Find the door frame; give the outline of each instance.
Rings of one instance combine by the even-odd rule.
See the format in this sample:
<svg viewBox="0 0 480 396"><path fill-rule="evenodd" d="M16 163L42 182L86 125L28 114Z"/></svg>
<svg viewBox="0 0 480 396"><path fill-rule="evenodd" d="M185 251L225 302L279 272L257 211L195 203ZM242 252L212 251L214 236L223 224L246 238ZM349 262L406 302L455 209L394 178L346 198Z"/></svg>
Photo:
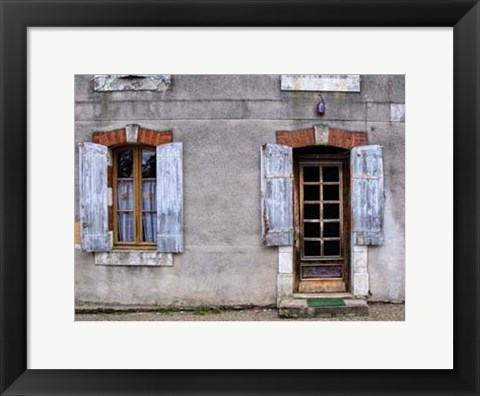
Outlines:
<svg viewBox="0 0 480 396"><path fill-rule="evenodd" d="M318 145L319 151L327 151L327 153L294 153L293 158L294 184L294 195L293 199L294 215L294 243L292 255L293 263L294 287L294 292L311 293L350 292L351 288L350 282L351 236L351 226L350 167L350 150L338 153L328 153L328 147ZM301 182L300 171L301 164L309 162L316 163L341 163L342 167L342 205L341 209L342 213L341 233L343 264L342 263L343 275L343 279L322 279L302 280L300 275L301 267L301 251L302 233L301 210L301 197L300 186Z"/></svg>

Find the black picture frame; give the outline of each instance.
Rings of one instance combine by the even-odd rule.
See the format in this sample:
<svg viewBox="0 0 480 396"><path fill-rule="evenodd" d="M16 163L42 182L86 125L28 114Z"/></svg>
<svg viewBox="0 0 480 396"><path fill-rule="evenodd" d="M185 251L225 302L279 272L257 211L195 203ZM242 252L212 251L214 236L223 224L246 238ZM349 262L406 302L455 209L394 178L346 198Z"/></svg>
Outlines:
<svg viewBox="0 0 480 396"><path fill-rule="evenodd" d="M477 1L465 0L374 1L360 0L313 1L305 0L213 1L209 0L159 1L98 1L0 0L1 49L0 180L1 335L0 391L2 395L32 395L169 394L242 394L249 395L272 394L370 395L374 394L417 395L479 395L479 247L479 141L480 7ZM258 370L27 370L27 89L27 28L38 26L120 26L374 26L450 26L454 33L454 370Z"/></svg>

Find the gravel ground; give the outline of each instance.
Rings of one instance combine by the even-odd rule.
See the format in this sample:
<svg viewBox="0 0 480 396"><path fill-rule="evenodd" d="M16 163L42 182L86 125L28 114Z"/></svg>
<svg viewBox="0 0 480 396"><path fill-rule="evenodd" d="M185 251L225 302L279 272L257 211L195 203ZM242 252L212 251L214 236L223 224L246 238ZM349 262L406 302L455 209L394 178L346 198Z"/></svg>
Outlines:
<svg viewBox="0 0 480 396"><path fill-rule="evenodd" d="M298 319L282 319L278 317L277 310L272 308L258 308L234 310L226 310L210 311L204 308L201 308L191 311L138 312L91 313L78 313L74 316L76 321L273 321L298 320L331 321L401 321L405 320L405 308L404 304L369 303L369 316L345 317L340 316L328 318Z"/></svg>

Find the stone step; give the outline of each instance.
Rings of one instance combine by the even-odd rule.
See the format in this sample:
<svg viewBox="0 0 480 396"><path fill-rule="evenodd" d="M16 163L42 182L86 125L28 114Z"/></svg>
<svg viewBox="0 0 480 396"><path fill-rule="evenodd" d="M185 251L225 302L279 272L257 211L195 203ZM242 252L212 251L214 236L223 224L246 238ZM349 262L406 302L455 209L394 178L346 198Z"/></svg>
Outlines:
<svg viewBox="0 0 480 396"><path fill-rule="evenodd" d="M309 306L307 300L314 297L309 297L307 298L287 298L280 301L279 308L279 316L286 318L307 318L322 317L345 316L368 316L368 305L366 301L361 299L344 298L343 301L344 305L322 306ZM334 298L332 297L321 297L322 299L327 298Z"/></svg>
<svg viewBox="0 0 480 396"><path fill-rule="evenodd" d="M339 298L346 299L353 299L354 297L351 293L345 292L332 292L330 293L293 293L293 298L296 299L320 298L335 298L335 299Z"/></svg>

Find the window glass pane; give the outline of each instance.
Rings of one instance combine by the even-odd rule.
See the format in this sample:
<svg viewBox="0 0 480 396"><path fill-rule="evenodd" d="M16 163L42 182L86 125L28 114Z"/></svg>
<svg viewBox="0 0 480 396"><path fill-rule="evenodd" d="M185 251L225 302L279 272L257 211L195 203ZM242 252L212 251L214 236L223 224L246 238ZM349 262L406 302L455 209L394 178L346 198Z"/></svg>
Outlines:
<svg viewBox="0 0 480 396"><path fill-rule="evenodd" d="M323 200L339 200L339 185L324 185L323 188Z"/></svg>
<svg viewBox="0 0 480 396"><path fill-rule="evenodd" d="M132 150L126 150L118 153L117 160L117 178L133 178L133 154Z"/></svg>
<svg viewBox="0 0 480 396"><path fill-rule="evenodd" d="M340 235L340 223L338 222L324 222L323 225L323 237L339 237Z"/></svg>
<svg viewBox="0 0 480 396"><path fill-rule="evenodd" d="M306 182L319 182L320 179L319 174L319 167L313 166L306 166L304 167L303 168L303 180Z"/></svg>
<svg viewBox="0 0 480 396"><path fill-rule="evenodd" d="M339 180L339 168L336 166L323 166L323 182L338 182Z"/></svg>
<svg viewBox="0 0 480 396"><path fill-rule="evenodd" d="M142 183L142 211L156 211L156 180L144 180Z"/></svg>
<svg viewBox="0 0 480 396"><path fill-rule="evenodd" d="M339 204L324 204L323 209L323 218L326 219L339 219Z"/></svg>
<svg viewBox="0 0 480 396"><path fill-rule="evenodd" d="M304 219L319 219L320 215L320 208L319 204L304 204Z"/></svg>
<svg viewBox="0 0 480 396"><path fill-rule="evenodd" d="M133 192L133 180L117 180L117 210L133 210L134 195Z"/></svg>
<svg viewBox="0 0 480 396"><path fill-rule="evenodd" d="M319 238L320 236L320 223L304 223L304 237L311 238Z"/></svg>
<svg viewBox="0 0 480 396"><path fill-rule="evenodd" d="M324 241L324 256L340 256L340 241Z"/></svg>
<svg viewBox="0 0 480 396"><path fill-rule="evenodd" d="M320 241L304 241L304 256L320 256Z"/></svg>
<svg viewBox="0 0 480 396"><path fill-rule="evenodd" d="M146 149L142 150L142 178L156 178L156 155L155 151L151 150L147 150Z"/></svg>
<svg viewBox="0 0 480 396"><path fill-rule="evenodd" d="M157 217L156 212L143 212L142 214L143 242L155 242L157 238L156 225L157 227Z"/></svg>
<svg viewBox="0 0 480 396"><path fill-rule="evenodd" d="M304 185L304 195L303 199L307 201L316 201L320 200L320 192L319 185Z"/></svg>
<svg viewBox="0 0 480 396"><path fill-rule="evenodd" d="M117 221L118 237L118 241L123 242L132 242L134 239L133 212L117 212Z"/></svg>
<svg viewBox="0 0 480 396"><path fill-rule="evenodd" d="M339 266L323 266L325 267L317 266L307 266L302 268L302 278L342 278L342 268Z"/></svg>

